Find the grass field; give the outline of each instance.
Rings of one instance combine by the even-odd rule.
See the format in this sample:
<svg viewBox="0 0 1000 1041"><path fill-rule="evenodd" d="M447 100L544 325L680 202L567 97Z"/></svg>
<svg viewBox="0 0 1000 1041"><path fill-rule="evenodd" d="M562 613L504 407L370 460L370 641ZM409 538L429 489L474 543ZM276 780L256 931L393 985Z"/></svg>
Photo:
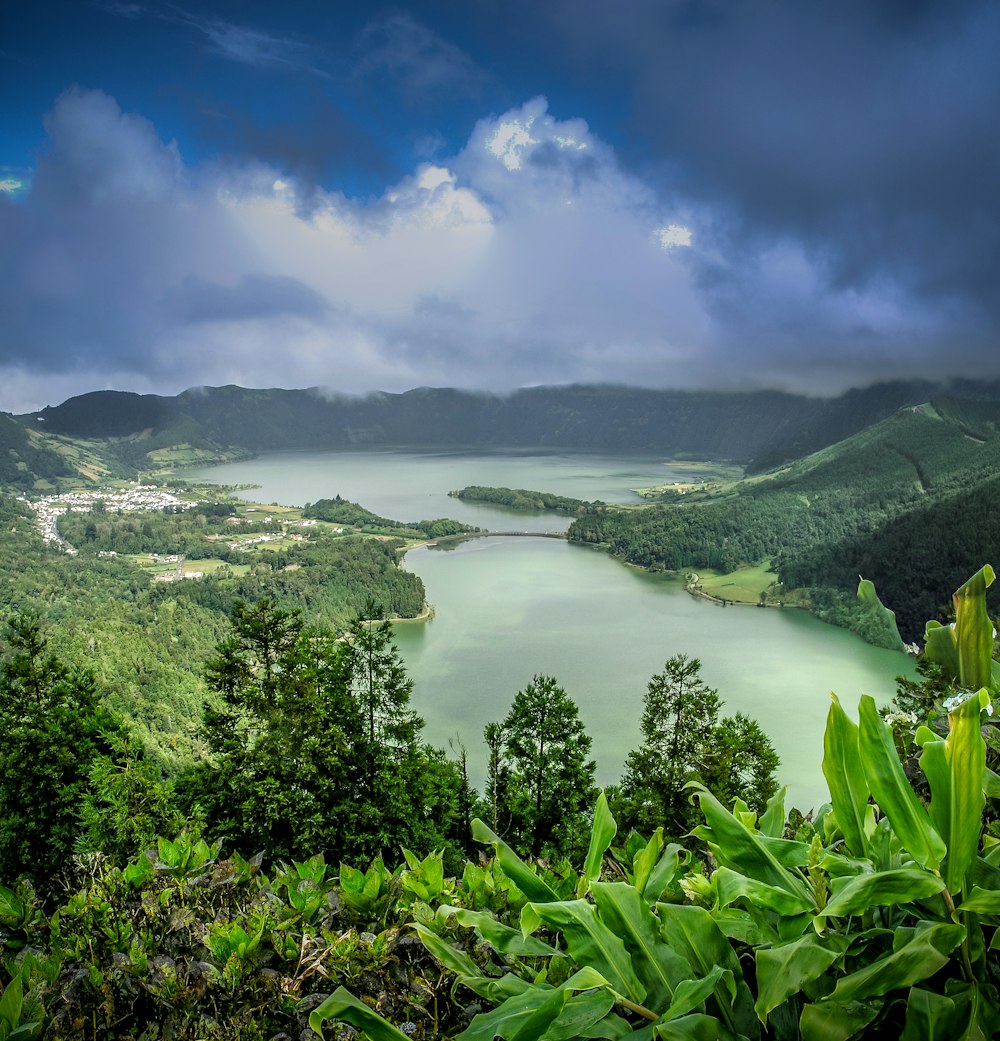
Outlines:
<svg viewBox="0 0 1000 1041"><path fill-rule="evenodd" d="M699 580L698 587L704 592L714 597L740 603L759 603L761 592L765 592L777 579L777 575L769 570L770 562L766 561L757 565L745 567L731 573L724 574L709 570L698 570Z"/></svg>

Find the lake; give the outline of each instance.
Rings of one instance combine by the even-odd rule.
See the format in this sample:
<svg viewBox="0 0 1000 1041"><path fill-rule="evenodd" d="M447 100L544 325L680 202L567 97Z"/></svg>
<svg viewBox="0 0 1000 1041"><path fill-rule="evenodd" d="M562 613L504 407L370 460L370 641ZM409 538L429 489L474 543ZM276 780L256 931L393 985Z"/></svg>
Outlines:
<svg viewBox="0 0 1000 1041"><path fill-rule="evenodd" d="M628 751L637 746L645 685L670 656L681 653L702 659L702 678L720 692L726 714L744 713L758 720L782 757L779 778L790 786L791 799L804 810L826 798L821 768L823 728L833 690L853 716L861 693L872 693L881 704L891 699L896 673L913 674L910 658L869 646L852 634L820 622L801 611L720 606L688 596L678 579L633 569L592 548L544 538L492 537L411 550L404 565L422 577L435 617L396 625L397 641L414 683L413 705L426 720L425 738L444 747L455 736L468 748L471 781L482 789L486 757L481 734L486 722L503 719L516 692L538 674L554 675L576 702L592 739L599 783L618 780ZM676 472L663 460L577 455L469 455L427 452L275 453L257 459L191 472L193 478L222 483L260 485L259 490L239 492L245 499L296 505L339 494L385 516L407 521L448 515L492 530L563 531L568 521L551 515L528 515L448 498L447 491L470 484L505 485L611 502L637 501L633 488L691 479L691 471Z"/></svg>

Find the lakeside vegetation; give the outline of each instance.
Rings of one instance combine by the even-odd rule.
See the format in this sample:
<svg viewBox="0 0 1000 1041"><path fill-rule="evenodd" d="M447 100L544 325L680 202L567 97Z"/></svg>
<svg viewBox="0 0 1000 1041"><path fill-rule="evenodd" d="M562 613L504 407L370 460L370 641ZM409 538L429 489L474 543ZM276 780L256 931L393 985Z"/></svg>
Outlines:
<svg viewBox="0 0 1000 1041"><path fill-rule="evenodd" d="M594 504L578 499L546 492L490 486L475 485L448 492L449 496L459 499L505 506L513 510L542 511L551 511L561 515L574 516L591 508Z"/></svg>
<svg viewBox="0 0 1000 1041"><path fill-rule="evenodd" d="M94 502L58 522L76 557L44 545L25 503L0 495L3 638L0 675L0 1036L94 1038L344 1036L344 1021L372 1038L565 1039L582 1036L765 1039L988 1037L1000 1032L1000 776L1000 737L989 713L1000 673L987 599L993 569L983 568L947 603L940 590L972 552L992 553L1000 442L995 405L938 399L780 468L630 508L578 503L573 535L655 569L697 570L704 591L732 602L791 598L793 578L817 613L899 648L898 625L867 582L856 600L854 562L896 570L878 588L909 640L928 616L920 680L902 683L895 709L884 716L865 698L856 724L833 702L822 762L832 799L804 817L776 789L767 721L724 715L720 695L701 681L698 662L676 654L648 683L639 745L622 764L621 783L597 795L588 734L556 676L537 675L485 731L489 781L481 796L468 786L465 749L428 746L384 614L417 615L425 600L419 579L398 567L399 550L458 522L397 523L337 497L300 509L239 503L205 489L194 508L129 513ZM66 438L59 456L78 476L32 474L30 451L56 442L31 431L10 434L18 489L125 473L126 460L179 459L196 443L127 438L114 457Z"/></svg>
<svg viewBox="0 0 1000 1041"><path fill-rule="evenodd" d="M0 657L0 722L8 739L0 750L0 1024L8 1037L269 1039L279 1036L341 1037L345 1022L374 1040L648 1036L788 1041L993 1036L1000 1027L1000 963L992 939L1000 926L999 745L990 711L1000 675L985 595L994 573L986 566L954 594L955 627L928 624L922 681L905 689L907 711L881 716L871 698L863 698L856 724L833 698L822 759L831 802L803 818L773 786L764 743L750 759L746 732L733 736L738 759L713 776L727 743L713 727L718 700L684 656L671 659L648 686L640 748L629 757L622 785L595 798L587 744L572 703L551 677L536 677L485 736L497 753L491 788L480 804L462 783L462 763L422 749L405 679L384 624L356 621L350 641L336 641L268 600L238 607L205 672L222 705L205 716L214 757L172 782L129 741L126 726L103 708L92 672L68 666L51 652L35 619L11 618ZM411 774L410 756L431 756Z"/></svg>

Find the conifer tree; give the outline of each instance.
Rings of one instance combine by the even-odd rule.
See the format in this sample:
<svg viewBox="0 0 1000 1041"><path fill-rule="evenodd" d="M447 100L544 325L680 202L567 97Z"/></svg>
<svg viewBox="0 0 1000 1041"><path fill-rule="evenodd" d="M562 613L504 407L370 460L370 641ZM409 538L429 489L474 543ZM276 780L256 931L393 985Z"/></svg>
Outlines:
<svg viewBox="0 0 1000 1041"><path fill-rule="evenodd" d="M8 882L25 873L44 890L52 887L58 875L67 866L81 831L81 814L93 763L98 757L111 751L112 740L122 730L119 719L102 705L92 672L70 668L48 650L38 617L21 613L8 621L4 638L4 653L0 663L0 869Z"/></svg>
<svg viewBox="0 0 1000 1041"><path fill-rule="evenodd" d="M593 803L595 764L589 757L591 744L575 703L551 676L536 676L515 698L510 711L500 727L504 742L502 762L497 764L494 781L494 792L499 804L497 811L509 820L508 841L533 857L545 852L576 857L584 851L587 813ZM503 777L502 792L497 783Z"/></svg>

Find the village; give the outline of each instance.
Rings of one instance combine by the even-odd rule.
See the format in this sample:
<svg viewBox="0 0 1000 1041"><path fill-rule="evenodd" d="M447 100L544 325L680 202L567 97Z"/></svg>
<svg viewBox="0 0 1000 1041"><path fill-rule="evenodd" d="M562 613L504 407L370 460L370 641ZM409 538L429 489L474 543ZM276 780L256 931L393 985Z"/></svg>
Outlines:
<svg viewBox="0 0 1000 1041"><path fill-rule="evenodd" d="M75 555L78 551L61 537L58 530L58 518L67 512L89 512L102 502L106 510L126 512L169 509L186 510L198 505L197 501L184 500L154 485L141 484L119 491L78 491L49 496L33 501L22 496L18 498L36 512L38 527L45 542L58 545L71 555Z"/></svg>

